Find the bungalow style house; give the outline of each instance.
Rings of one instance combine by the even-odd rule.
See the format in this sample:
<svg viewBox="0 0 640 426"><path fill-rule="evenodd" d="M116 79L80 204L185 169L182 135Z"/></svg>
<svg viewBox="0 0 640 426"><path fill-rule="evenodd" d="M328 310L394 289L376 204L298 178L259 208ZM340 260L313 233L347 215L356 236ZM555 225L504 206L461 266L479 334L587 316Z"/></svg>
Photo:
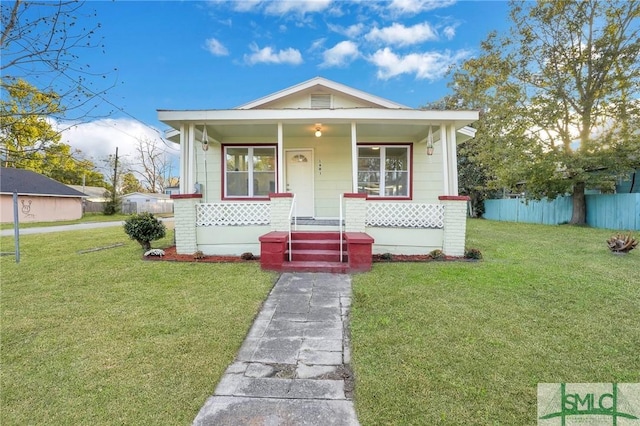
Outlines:
<svg viewBox="0 0 640 426"><path fill-rule="evenodd" d="M187 254L200 251L205 254L238 255L248 252L260 253L263 267L280 270L320 270L343 271L368 269L372 253L425 254L439 248L449 255L459 256L464 253L465 235L466 197L458 196L456 144L473 137L476 131L468 126L478 119L478 111L433 111L414 109L323 78L317 77L230 110L158 110L158 119L172 128L165 133L169 140L180 144L180 194L173 196L177 253Z"/></svg>

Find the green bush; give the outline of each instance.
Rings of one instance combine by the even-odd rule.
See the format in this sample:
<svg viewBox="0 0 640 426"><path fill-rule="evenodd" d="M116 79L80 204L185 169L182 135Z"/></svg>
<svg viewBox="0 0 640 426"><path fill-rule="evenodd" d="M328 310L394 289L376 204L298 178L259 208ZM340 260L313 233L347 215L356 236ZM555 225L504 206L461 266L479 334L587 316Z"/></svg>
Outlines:
<svg viewBox="0 0 640 426"><path fill-rule="evenodd" d="M480 250L475 248L470 248L465 250L464 257L466 259L474 259L478 260L482 259L482 255Z"/></svg>
<svg viewBox="0 0 640 426"><path fill-rule="evenodd" d="M156 218L151 213L145 212L146 213L136 214L125 220L124 229L126 234L132 239L140 243L145 251L151 249L151 241L157 240L163 238L166 233L166 228L164 224Z"/></svg>
<svg viewBox="0 0 640 426"><path fill-rule="evenodd" d="M446 256L444 252L443 251L439 249L435 249L430 252L429 255L433 260L445 260Z"/></svg>

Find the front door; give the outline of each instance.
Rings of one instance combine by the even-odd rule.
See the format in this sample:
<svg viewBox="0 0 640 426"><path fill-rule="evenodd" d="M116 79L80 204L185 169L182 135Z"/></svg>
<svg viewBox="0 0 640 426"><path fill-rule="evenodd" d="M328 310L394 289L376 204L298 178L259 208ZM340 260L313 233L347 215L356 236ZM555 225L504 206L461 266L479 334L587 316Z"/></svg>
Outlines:
<svg viewBox="0 0 640 426"><path fill-rule="evenodd" d="M313 151L309 149L301 149L299 150L286 150L286 191L295 194L296 200L295 214L298 217L314 217L314 197L313 184L314 172Z"/></svg>

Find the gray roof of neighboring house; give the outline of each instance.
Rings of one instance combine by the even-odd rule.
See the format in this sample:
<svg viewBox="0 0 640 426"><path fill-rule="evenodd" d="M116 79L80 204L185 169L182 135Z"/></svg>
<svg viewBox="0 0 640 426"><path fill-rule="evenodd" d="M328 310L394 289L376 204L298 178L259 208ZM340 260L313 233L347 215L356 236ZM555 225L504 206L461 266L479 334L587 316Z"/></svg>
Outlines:
<svg viewBox="0 0 640 426"><path fill-rule="evenodd" d="M47 196L70 197L87 197L84 193L71 188L57 181L37 173L28 170L2 167L0 170L0 193L7 194L11 194L15 191L20 195L34 195Z"/></svg>
<svg viewBox="0 0 640 426"><path fill-rule="evenodd" d="M104 201L109 199L109 195L104 194L110 192L106 188L100 187L91 186L73 185L66 185L69 187L78 191L82 192L88 196L87 199L91 201L91 200L96 201Z"/></svg>

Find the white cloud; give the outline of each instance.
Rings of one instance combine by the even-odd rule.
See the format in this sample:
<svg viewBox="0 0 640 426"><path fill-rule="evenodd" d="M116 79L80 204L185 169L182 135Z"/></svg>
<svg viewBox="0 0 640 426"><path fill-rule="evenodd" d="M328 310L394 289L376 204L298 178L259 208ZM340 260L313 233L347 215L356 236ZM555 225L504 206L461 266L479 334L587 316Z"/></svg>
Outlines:
<svg viewBox="0 0 640 426"><path fill-rule="evenodd" d="M403 24L393 23L390 27L382 28L373 28L369 33L364 36L366 40L374 42L381 42L394 45L405 46L419 43L430 40L436 40L438 37L436 32L427 22L409 27L405 27Z"/></svg>
<svg viewBox="0 0 640 426"><path fill-rule="evenodd" d="M283 50L275 51L270 47L265 47L261 49L254 42L249 46L253 53L249 55L245 54L244 57L245 62L252 65L260 63L283 64L281 63L296 65L303 63L303 60L301 54L297 49L289 48Z"/></svg>
<svg viewBox="0 0 640 426"><path fill-rule="evenodd" d="M324 62L319 66L324 67L341 67L347 65L359 57L360 55L357 44L351 41L342 41L331 48L326 50L323 54Z"/></svg>
<svg viewBox="0 0 640 426"><path fill-rule="evenodd" d="M73 148L82 151L82 158L89 158L99 169L104 166L103 161L110 155L114 155L117 147L119 157L123 163L134 164L136 156L135 150L139 139L153 140L159 148L169 155L172 161L176 162L179 155L179 145L169 142L163 142L158 131L137 121L128 119L101 119L95 121L77 124L63 123L51 123L55 128L61 131L61 142L68 144ZM173 174L177 175L179 170L175 169Z"/></svg>
<svg viewBox="0 0 640 426"><path fill-rule="evenodd" d="M454 25L449 25L451 26L446 26L442 31L442 32L447 39L450 40L454 38L456 33L456 26Z"/></svg>
<svg viewBox="0 0 640 426"><path fill-rule="evenodd" d="M315 51L322 48L327 39L325 38L319 38L321 39L314 40L311 45L309 49L311 51Z"/></svg>
<svg viewBox="0 0 640 426"><path fill-rule="evenodd" d="M451 51L415 53L403 56L395 54L390 48L384 48L374 53L368 60L378 67L377 78L384 80L403 74L414 74L417 79L437 80L445 75L450 66L469 57L469 51L461 50L451 54Z"/></svg>
<svg viewBox="0 0 640 426"><path fill-rule="evenodd" d="M401 15L414 15L423 12L440 8L444 8L452 5L456 3L456 0L393 0L389 7L390 10L395 13Z"/></svg>
<svg viewBox="0 0 640 426"><path fill-rule="evenodd" d="M358 23L345 28L339 25L327 24L329 30L345 36L349 38L354 38L359 36L364 30L364 24Z"/></svg>
<svg viewBox="0 0 640 426"><path fill-rule="evenodd" d="M300 14L320 12L330 7L333 0L280 0L278 1L264 1L266 13L272 15L284 15L290 13L296 13Z"/></svg>
<svg viewBox="0 0 640 426"><path fill-rule="evenodd" d="M206 48L209 52L215 56L226 56L229 54L228 50L221 42L214 38L210 38L205 41Z"/></svg>

